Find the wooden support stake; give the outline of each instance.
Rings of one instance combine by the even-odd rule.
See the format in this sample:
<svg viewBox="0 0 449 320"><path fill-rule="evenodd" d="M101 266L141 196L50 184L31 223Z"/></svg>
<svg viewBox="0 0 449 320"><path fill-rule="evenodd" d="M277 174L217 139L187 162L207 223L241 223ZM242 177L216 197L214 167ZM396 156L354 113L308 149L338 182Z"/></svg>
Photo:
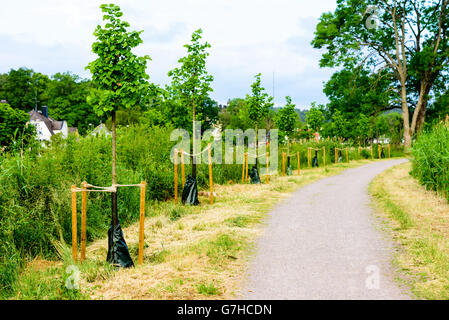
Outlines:
<svg viewBox="0 0 449 320"><path fill-rule="evenodd" d="M143 264L144 239L144 230L145 210L145 195L146 183L145 181L141 181L140 194L140 216L139 237L139 243L138 262L139 264Z"/></svg>
<svg viewBox="0 0 449 320"><path fill-rule="evenodd" d="M178 193L178 171L177 166L178 152L176 148L174 151L174 200L175 204L177 203Z"/></svg>
<svg viewBox="0 0 449 320"><path fill-rule="evenodd" d="M248 169L249 155L250 154L246 153L246 162L245 177L245 181L247 184L248 180Z"/></svg>
<svg viewBox="0 0 449 320"><path fill-rule="evenodd" d="M372 143L370 146L371 157L373 160L373 152Z"/></svg>
<svg viewBox="0 0 449 320"><path fill-rule="evenodd" d="M379 143L378 145L378 151L379 161L381 158L381 147Z"/></svg>
<svg viewBox="0 0 449 320"><path fill-rule="evenodd" d="M298 170L298 175L300 175L300 155L298 150L297 154L297 158Z"/></svg>
<svg viewBox="0 0 449 320"><path fill-rule="evenodd" d="M307 150L308 150L308 155L307 153L308 159L308 168L310 168L310 159L311 151L310 153L311 150L309 146Z"/></svg>
<svg viewBox="0 0 449 320"><path fill-rule="evenodd" d="M349 154L347 146L346 148L346 153L347 163L349 163Z"/></svg>
<svg viewBox="0 0 449 320"><path fill-rule="evenodd" d="M81 253L80 260L82 263L85 259L86 253L86 224L87 216L86 218L87 204L87 191L83 191L82 192L82 205L81 226ZM85 182L82 182L82 190L86 190L86 188L87 182L83 181Z"/></svg>
<svg viewBox="0 0 449 320"><path fill-rule="evenodd" d="M269 183L269 152L267 152L266 155L266 164L267 174L266 179L268 185Z"/></svg>
<svg viewBox="0 0 449 320"><path fill-rule="evenodd" d="M72 253L73 259L76 264L77 261L77 215L76 190L75 192L76 186L72 185L71 189L72 193Z"/></svg>
<svg viewBox="0 0 449 320"><path fill-rule="evenodd" d="M338 148L335 148L335 164L339 163L338 162Z"/></svg>
<svg viewBox="0 0 449 320"><path fill-rule="evenodd" d="M245 168L246 158L246 154L244 153L242 168L242 182L243 184L245 182L244 178L245 180Z"/></svg>
<svg viewBox="0 0 449 320"><path fill-rule="evenodd" d="M282 155L282 168L283 176L285 176L285 152L283 152Z"/></svg>
<svg viewBox="0 0 449 320"><path fill-rule="evenodd" d="M211 206L214 202L213 187L212 164L211 153L211 144L208 145L209 150L208 151L209 169L209 173L210 191L210 200Z"/></svg>
<svg viewBox="0 0 449 320"><path fill-rule="evenodd" d="M182 182L182 187L186 186L185 185L185 175L184 158L184 154L182 149L180 150L181 158L181 166Z"/></svg>
<svg viewBox="0 0 449 320"><path fill-rule="evenodd" d="M325 170L326 160L326 156L325 147L323 147L323 167Z"/></svg>

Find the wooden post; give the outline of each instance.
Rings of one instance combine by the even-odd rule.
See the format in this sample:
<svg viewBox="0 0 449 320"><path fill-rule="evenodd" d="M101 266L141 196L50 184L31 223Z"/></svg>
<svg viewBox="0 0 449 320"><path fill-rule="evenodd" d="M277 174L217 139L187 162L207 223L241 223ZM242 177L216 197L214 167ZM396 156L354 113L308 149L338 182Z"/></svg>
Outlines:
<svg viewBox="0 0 449 320"><path fill-rule="evenodd" d="M339 163L338 162L338 148L335 148L335 164Z"/></svg>
<svg viewBox="0 0 449 320"><path fill-rule="evenodd" d="M308 164L308 168L310 168L310 147L308 147L307 150L307 156Z"/></svg>
<svg viewBox="0 0 449 320"><path fill-rule="evenodd" d="M378 145L378 151L379 161L381 158L381 147L379 143Z"/></svg>
<svg viewBox="0 0 449 320"><path fill-rule="evenodd" d="M82 263L85 259L86 251L86 221L87 201L87 193L86 188L87 182L83 181L85 182L82 182L82 190L83 188L82 195L82 205L81 226L81 253L80 260Z"/></svg>
<svg viewBox="0 0 449 320"><path fill-rule="evenodd" d="M244 155L242 167L242 183L246 182L245 181L244 178L245 180L245 167L246 159L246 155L244 152Z"/></svg>
<svg viewBox="0 0 449 320"><path fill-rule="evenodd" d="M73 259L76 264L77 261L77 211L76 194L76 190L75 192L76 186L72 185L71 189L72 193L72 253Z"/></svg>
<svg viewBox="0 0 449 320"><path fill-rule="evenodd" d="M282 168L283 176L285 176L285 152L283 152L282 155Z"/></svg>
<svg viewBox="0 0 449 320"><path fill-rule="evenodd" d="M209 148L208 152L209 168L209 173L210 191L210 201L211 205L212 205L214 201L213 188L213 184L212 167L211 150L211 145L209 142L208 148Z"/></svg>
<svg viewBox="0 0 449 320"><path fill-rule="evenodd" d="M297 158L298 170L298 175L300 175L300 154L298 150L297 154Z"/></svg>
<svg viewBox="0 0 449 320"><path fill-rule="evenodd" d="M140 216L139 237L139 243L138 262L139 264L143 264L144 239L144 230L145 210L145 195L146 183L145 181L141 181L140 194Z"/></svg>
<svg viewBox="0 0 449 320"><path fill-rule="evenodd" d="M248 169L249 155L250 154L246 153L246 162L245 177L245 181L247 184L248 180Z"/></svg>
<svg viewBox="0 0 449 320"><path fill-rule="evenodd" d="M182 149L179 151L181 155L181 166L182 182L182 187L186 186L185 185L185 176L184 159L184 154Z"/></svg>
<svg viewBox="0 0 449 320"><path fill-rule="evenodd" d="M269 152L267 152L266 155L266 163L267 175L266 179L268 185L269 183Z"/></svg>
<svg viewBox="0 0 449 320"><path fill-rule="evenodd" d="M139 264L143 264L144 237L144 230L145 210L145 195L146 183L145 181L141 181L140 194L140 217L139 238L139 245L138 262Z"/></svg>
<svg viewBox="0 0 449 320"><path fill-rule="evenodd" d="M346 153L347 163L349 163L349 156L348 147L346 147Z"/></svg>
<svg viewBox="0 0 449 320"><path fill-rule="evenodd" d="M323 167L325 171L326 159L326 155L325 148L323 145Z"/></svg>
<svg viewBox="0 0 449 320"><path fill-rule="evenodd" d="M390 158L390 144L388 144L388 148L389 160Z"/></svg>
<svg viewBox="0 0 449 320"><path fill-rule="evenodd" d="M176 148L174 151L174 200L175 204L177 203L178 193L178 173L177 164L178 152Z"/></svg>

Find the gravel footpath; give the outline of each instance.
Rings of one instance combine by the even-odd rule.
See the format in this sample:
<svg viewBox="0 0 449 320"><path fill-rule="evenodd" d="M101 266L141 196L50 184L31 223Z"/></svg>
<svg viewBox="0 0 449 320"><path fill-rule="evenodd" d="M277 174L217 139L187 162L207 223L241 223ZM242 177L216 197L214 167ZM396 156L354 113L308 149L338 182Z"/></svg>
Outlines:
<svg viewBox="0 0 449 320"><path fill-rule="evenodd" d="M367 191L368 185L375 176L390 167L408 161L404 159L382 161L347 170L339 175L323 179L301 188L293 193L291 197L279 205L271 212L265 232L258 242L257 252L247 273L247 281L238 298L246 299L410 299L410 295L394 281L394 270L391 264L392 255L394 248L391 240L380 228L379 222L375 217L370 206L370 198Z"/></svg>

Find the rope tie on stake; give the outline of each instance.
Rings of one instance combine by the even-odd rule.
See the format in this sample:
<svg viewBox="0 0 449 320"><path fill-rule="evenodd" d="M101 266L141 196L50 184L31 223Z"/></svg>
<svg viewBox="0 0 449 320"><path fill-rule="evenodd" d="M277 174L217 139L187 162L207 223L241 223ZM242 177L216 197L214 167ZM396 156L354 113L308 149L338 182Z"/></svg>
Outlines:
<svg viewBox="0 0 449 320"><path fill-rule="evenodd" d="M145 206L145 190L146 182L143 181L139 184L115 184L110 187L102 187L93 185L86 182L82 182L82 187L79 188L74 185L71 186L72 198L72 255L75 262L77 262L77 209L76 192L82 192L82 196L81 209L82 213L81 218L81 255L80 260L82 263L85 259L86 251L86 241L87 203L87 192L116 192L118 187L140 187L141 191L140 196L140 219L139 242L139 264L143 264L143 244L144 228ZM89 187L95 189L88 189Z"/></svg>
<svg viewBox="0 0 449 320"><path fill-rule="evenodd" d="M264 154L256 156L258 155L255 155L247 153L249 157L250 156L253 158L258 158L266 156L268 153L267 152Z"/></svg>
<svg viewBox="0 0 449 320"><path fill-rule="evenodd" d="M208 147L201 151L196 154L191 154L184 151L182 151L182 149L178 152L183 154L191 157L195 157L200 155L205 152L209 150L210 147L211 149L211 146L208 146Z"/></svg>

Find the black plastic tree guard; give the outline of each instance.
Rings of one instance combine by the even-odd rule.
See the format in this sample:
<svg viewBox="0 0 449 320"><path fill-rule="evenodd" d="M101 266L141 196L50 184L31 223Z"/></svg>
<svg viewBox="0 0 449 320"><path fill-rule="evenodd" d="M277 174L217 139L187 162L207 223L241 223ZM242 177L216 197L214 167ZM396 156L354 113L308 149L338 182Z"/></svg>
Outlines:
<svg viewBox="0 0 449 320"><path fill-rule="evenodd" d="M196 179L192 175L188 175L185 185L182 192L182 203L184 204L195 205L199 205L198 194L197 183Z"/></svg>
<svg viewBox="0 0 449 320"><path fill-rule="evenodd" d="M108 248L107 261L113 265L125 268L133 267L134 265L129 253L128 247L125 241L119 220L115 226L111 223L109 227L108 234Z"/></svg>
<svg viewBox="0 0 449 320"><path fill-rule="evenodd" d="M253 166L249 174L251 179L251 183L254 184L261 184L260 179L257 167L255 166Z"/></svg>

